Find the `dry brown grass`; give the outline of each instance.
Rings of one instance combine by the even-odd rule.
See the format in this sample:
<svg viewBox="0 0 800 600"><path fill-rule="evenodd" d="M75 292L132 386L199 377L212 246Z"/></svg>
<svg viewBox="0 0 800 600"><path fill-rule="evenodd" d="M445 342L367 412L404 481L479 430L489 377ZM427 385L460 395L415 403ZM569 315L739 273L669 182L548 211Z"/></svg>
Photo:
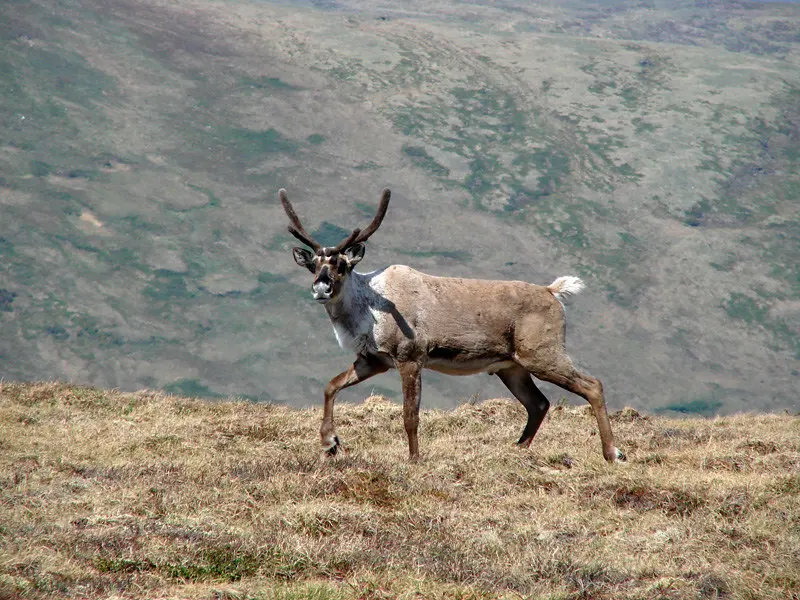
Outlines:
<svg viewBox="0 0 800 600"><path fill-rule="evenodd" d="M800 598L800 421L797 416L749 415L712 419L668 420L625 411L614 418L617 437L631 460L626 466L608 466L602 460L593 417L585 410L559 406L550 413L530 451L512 446L524 422L522 408L510 400L494 400L448 412L428 411L422 415L422 463L408 463L400 406L379 398L337 407L338 426L350 454L332 461L320 462L316 440L320 411L232 401L208 402L144 392L129 394L49 383L0 385L0 597L249 598L775 598Z"/></svg>

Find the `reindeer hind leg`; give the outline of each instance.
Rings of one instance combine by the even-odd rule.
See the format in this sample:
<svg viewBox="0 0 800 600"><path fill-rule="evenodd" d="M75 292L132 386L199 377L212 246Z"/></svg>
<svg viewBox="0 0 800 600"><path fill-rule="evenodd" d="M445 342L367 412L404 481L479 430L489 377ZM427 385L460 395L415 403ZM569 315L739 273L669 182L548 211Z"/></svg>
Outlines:
<svg viewBox="0 0 800 600"><path fill-rule="evenodd" d="M604 458L609 462L626 461L626 456L615 446L613 434L607 412L602 383L597 379L577 370L569 357L561 350L548 355L549 360L545 363L541 361L530 361L520 360L519 362L533 374L536 378L553 383L584 398L592 407L597 421Z"/></svg>
<svg viewBox="0 0 800 600"><path fill-rule="evenodd" d="M407 435L409 450L409 457L412 462L419 460L418 428L421 397L421 365L414 362L405 362L397 365L401 377L404 400L404 425Z"/></svg>
<svg viewBox="0 0 800 600"><path fill-rule="evenodd" d="M522 447L529 447L549 409L550 403L541 391L536 386L529 372L521 366L517 365L497 372L498 376L511 393L517 398L527 411L527 423L517 444Z"/></svg>

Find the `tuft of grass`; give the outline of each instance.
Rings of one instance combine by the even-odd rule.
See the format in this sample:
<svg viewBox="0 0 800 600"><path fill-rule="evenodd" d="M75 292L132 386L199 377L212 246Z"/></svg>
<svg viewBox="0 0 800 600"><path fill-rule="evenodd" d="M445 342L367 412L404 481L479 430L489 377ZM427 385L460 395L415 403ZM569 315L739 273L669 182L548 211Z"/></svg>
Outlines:
<svg viewBox="0 0 800 600"><path fill-rule="evenodd" d="M148 391L126 393L55 383L0 383L0 598L154 598L454 598L486 600L504 598L789 598L800 589L795 560L800 550L800 446L797 442L797 417L785 415L738 415L719 419L673 419L626 409L614 414L615 433L630 462L611 467L602 460L592 411L560 405L548 415L530 450L513 445L526 415L518 402L506 398L466 404L452 411L425 410L421 416L422 461L409 464L400 405L378 397L336 407L337 428L348 452L334 459L321 459L317 439L321 411L221 399L207 401Z"/></svg>

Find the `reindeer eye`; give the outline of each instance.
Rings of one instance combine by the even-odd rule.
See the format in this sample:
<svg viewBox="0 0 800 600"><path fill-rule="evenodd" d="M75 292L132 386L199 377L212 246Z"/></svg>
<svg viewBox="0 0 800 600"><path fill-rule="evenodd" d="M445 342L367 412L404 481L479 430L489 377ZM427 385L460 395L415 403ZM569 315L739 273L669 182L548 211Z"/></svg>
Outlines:
<svg viewBox="0 0 800 600"><path fill-rule="evenodd" d="M339 274L343 274L346 272L347 264L346 260L343 257L339 256L335 259L337 260L336 268Z"/></svg>

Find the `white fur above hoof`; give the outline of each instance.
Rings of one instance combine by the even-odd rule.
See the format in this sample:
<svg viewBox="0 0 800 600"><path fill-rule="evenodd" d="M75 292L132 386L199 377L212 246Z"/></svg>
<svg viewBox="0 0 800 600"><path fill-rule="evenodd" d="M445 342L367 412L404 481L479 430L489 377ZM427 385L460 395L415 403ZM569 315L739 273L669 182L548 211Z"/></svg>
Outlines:
<svg viewBox="0 0 800 600"><path fill-rule="evenodd" d="M322 454L323 458L331 458L345 453L346 452L337 435L333 435L323 442L323 449Z"/></svg>
<svg viewBox="0 0 800 600"><path fill-rule="evenodd" d="M608 462L616 463L620 463L627 462L627 456L619 449L615 447L613 450L613 458Z"/></svg>

